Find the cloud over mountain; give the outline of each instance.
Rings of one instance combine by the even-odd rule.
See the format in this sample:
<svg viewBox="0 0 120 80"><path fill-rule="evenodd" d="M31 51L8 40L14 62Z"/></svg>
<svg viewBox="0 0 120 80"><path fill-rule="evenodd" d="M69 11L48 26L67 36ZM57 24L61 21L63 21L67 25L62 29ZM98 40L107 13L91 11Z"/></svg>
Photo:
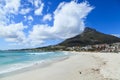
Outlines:
<svg viewBox="0 0 120 80"><path fill-rule="evenodd" d="M89 12L93 9L89 4L85 2L81 3L77 3L73 1L72 1L68 3L63 2L61 3L60 3L56 10L54 12L54 17L53 26L50 26L46 24L44 25L35 25L34 24L33 29L34 30L30 31L30 36L29 34L30 41L37 42L41 42L39 43L46 41L44 40L53 39L61 39L63 40L74 36L80 33L84 30L85 26L84 21Z"/></svg>

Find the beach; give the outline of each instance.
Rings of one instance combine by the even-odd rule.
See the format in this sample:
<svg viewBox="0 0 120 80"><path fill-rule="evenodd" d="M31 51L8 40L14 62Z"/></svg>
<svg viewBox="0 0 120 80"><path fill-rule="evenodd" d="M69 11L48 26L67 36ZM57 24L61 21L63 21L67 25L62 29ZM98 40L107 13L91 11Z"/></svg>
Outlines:
<svg viewBox="0 0 120 80"><path fill-rule="evenodd" d="M43 67L37 68L33 67L31 70L25 71L4 77L0 78L0 80L120 80L120 62L120 54L114 53L109 53L91 52L69 52L67 53L72 53L73 55L66 59L57 61Z"/></svg>

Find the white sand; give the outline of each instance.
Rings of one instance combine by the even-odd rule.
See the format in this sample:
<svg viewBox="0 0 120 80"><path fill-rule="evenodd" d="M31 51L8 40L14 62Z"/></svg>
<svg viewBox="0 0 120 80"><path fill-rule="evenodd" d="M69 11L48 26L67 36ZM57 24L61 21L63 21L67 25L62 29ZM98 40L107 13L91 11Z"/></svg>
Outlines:
<svg viewBox="0 0 120 80"><path fill-rule="evenodd" d="M0 78L0 80L120 80L120 54L113 53L109 53L105 54L106 53L101 53L93 54L89 52L71 52L76 54L75 55L70 57L71 58L62 61L56 62L58 63L54 63L51 65L47 66L43 68L40 68L28 71L14 75L9 76L2 78Z"/></svg>

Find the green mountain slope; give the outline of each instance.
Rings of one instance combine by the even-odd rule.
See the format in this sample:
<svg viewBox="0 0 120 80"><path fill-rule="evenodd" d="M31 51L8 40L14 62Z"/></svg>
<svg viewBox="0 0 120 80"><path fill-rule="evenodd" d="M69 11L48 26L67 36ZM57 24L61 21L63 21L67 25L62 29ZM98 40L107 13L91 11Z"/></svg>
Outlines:
<svg viewBox="0 0 120 80"><path fill-rule="evenodd" d="M94 29L87 27L86 27L83 33L76 36L68 39L57 45L69 47L76 46L84 46L88 45L101 44L105 43L109 44L113 43L120 42L120 38L110 35L99 32Z"/></svg>

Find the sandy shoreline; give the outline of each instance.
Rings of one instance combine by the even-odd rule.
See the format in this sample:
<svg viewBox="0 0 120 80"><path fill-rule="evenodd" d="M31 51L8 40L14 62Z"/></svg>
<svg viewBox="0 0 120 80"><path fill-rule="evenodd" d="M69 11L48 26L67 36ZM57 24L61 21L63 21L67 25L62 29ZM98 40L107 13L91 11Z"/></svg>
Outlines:
<svg viewBox="0 0 120 80"><path fill-rule="evenodd" d="M29 71L30 71L41 68L48 67L48 66L58 62L61 61L62 61L69 58L70 55L65 55L67 56L59 57L55 58L46 60L41 62L42 61L37 61L33 63L29 64L27 64L29 65L19 69L15 69L15 70L8 72L10 71L0 74L0 79L4 77L6 77L18 74L23 73ZM67 54L66 51L65 53Z"/></svg>
<svg viewBox="0 0 120 80"><path fill-rule="evenodd" d="M2 78L0 78L0 80L120 80L120 62L120 54L112 53L106 53L108 54L103 53L91 54L91 52L70 52L75 54L69 58L52 64L45 67L39 68L32 70L27 71L16 74Z"/></svg>

